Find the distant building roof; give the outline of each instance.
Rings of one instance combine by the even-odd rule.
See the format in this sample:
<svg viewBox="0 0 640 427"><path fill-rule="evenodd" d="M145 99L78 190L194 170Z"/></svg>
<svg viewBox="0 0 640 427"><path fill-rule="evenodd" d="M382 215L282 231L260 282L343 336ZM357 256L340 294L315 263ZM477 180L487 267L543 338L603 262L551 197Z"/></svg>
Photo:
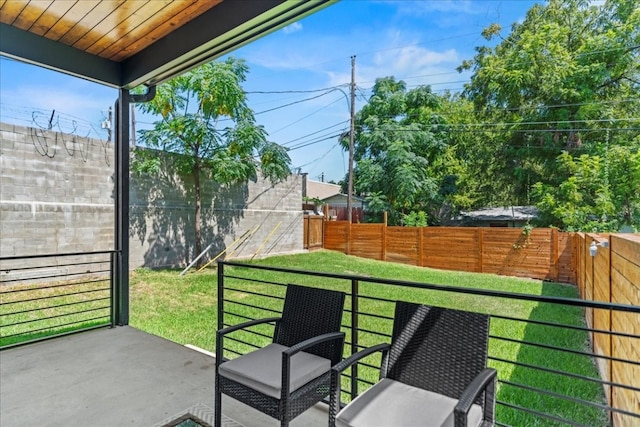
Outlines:
<svg viewBox="0 0 640 427"><path fill-rule="evenodd" d="M328 197L339 194L341 189L340 185L310 180L307 180L306 189L307 197L312 198L316 198L322 200Z"/></svg>
<svg viewBox="0 0 640 427"><path fill-rule="evenodd" d="M348 195L340 193L336 194L320 199L325 203L331 205L342 205L346 206ZM357 203L361 205L364 204L365 199L360 197L352 196L352 202Z"/></svg>
<svg viewBox="0 0 640 427"><path fill-rule="evenodd" d="M512 221L514 220L525 221L537 218L538 209L534 206L512 206L510 207L502 207L498 208L492 207L484 208L473 211L461 212L461 218L466 219L485 221Z"/></svg>

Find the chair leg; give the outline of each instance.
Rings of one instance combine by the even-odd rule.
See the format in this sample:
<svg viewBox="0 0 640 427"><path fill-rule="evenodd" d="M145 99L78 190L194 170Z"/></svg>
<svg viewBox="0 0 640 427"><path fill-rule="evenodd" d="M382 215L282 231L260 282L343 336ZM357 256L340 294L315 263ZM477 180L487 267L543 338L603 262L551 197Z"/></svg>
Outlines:
<svg viewBox="0 0 640 427"><path fill-rule="evenodd" d="M220 384L217 376L216 377L215 386L215 390L214 395L215 393L214 420L214 427L221 427L221 420L222 416L221 405L222 395L219 388Z"/></svg>

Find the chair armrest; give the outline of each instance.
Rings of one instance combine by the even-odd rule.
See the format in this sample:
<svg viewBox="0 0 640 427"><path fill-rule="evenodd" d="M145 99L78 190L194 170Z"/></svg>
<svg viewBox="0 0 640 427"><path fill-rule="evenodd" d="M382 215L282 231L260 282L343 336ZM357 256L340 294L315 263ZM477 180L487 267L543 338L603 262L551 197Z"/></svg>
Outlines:
<svg viewBox="0 0 640 427"><path fill-rule="evenodd" d="M216 368L224 361L223 354L223 339L225 335L238 330L244 329L251 326L273 322L279 322L281 318L279 317L270 317L272 318L257 319L245 322L225 328L216 331Z"/></svg>
<svg viewBox="0 0 640 427"><path fill-rule="evenodd" d="M344 340L345 334L344 332L332 332L313 337L311 338L296 344L283 351L283 357L290 357L299 352L308 348L326 341L340 339Z"/></svg>
<svg viewBox="0 0 640 427"><path fill-rule="evenodd" d="M270 317L272 318L257 319L249 321L218 330L216 333L217 336L222 336L234 331L246 328L252 326L265 323L276 322L280 320L280 317Z"/></svg>
<svg viewBox="0 0 640 427"><path fill-rule="evenodd" d="M385 343L381 343L371 347L366 348L358 352L353 354L332 367L332 373L340 374L343 371L365 357L376 352L380 351L385 352L389 350L390 344Z"/></svg>
<svg viewBox="0 0 640 427"><path fill-rule="evenodd" d="M470 383L460 397L459 401L454 410L454 414L456 421L460 417L464 417L465 420L473 403L482 392L493 390L495 386L495 382L497 371L491 368L486 368Z"/></svg>
<svg viewBox="0 0 640 427"><path fill-rule="evenodd" d="M390 350L390 344L386 343L382 343L364 349L351 355L351 356L343 360L332 367L331 372L330 398L329 407L329 426L334 427L337 415L340 411L341 403L340 399L341 389L341 376L342 372L362 359L367 356L380 351L384 354Z"/></svg>

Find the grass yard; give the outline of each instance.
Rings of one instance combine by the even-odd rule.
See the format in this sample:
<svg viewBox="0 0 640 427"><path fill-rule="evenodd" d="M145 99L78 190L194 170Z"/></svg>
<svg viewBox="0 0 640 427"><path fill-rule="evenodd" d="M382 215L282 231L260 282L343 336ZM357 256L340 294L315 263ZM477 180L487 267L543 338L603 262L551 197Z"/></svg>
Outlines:
<svg viewBox="0 0 640 427"><path fill-rule="evenodd" d="M161 271L138 270L131 275L131 325L183 344L192 344L214 352L217 322L216 271L212 269L201 273L193 273L180 277L177 270ZM488 289L526 294L571 297L578 297L576 287L542 281L481 274L442 271L363 259L328 251L317 251L308 254L276 256L254 262L262 265L465 287ZM360 294L397 300L404 300L525 319L550 321L561 324L583 326L584 318L582 309L517 300L500 299L427 290L410 289L363 282L360 286ZM519 343L492 338L489 352L492 357L598 378L598 374L591 359L585 356L542 349ZM593 402L603 403L601 387L597 383L578 380L491 359L490 365L498 369L500 380L535 387ZM498 400L537 410L582 424L595 426L608 425L605 411L550 396L532 393L504 382L499 389ZM583 332L497 318L492 318L491 335L584 351L588 341L587 334ZM256 280L348 289L344 281L248 269L237 272L232 273ZM498 404L498 420L513 426L552 425L565 425L558 422L531 417L524 412ZM362 300L360 311L392 315L393 304ZM226 282L234 287L267 293L272 285L231 279ZM362 319L360 327L375 330L389 330L390 324L383 319ZM264 307L264 299L248 293L240 293L227 298L241 298L244 303ZM365 335L359 338L362 345L379 343L380 337ZM375 371L363 374L374 382ZM248 350L240 344L235 344L239 353ZM254 336L251 340L258 342L263 338ZM242 306L235 311L243 314Z"/></svg>

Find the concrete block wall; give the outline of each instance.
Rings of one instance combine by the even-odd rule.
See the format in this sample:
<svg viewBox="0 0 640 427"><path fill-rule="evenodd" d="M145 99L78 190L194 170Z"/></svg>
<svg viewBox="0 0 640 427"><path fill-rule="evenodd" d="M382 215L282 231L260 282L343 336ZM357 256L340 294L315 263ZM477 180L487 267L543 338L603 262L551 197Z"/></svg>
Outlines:
<svg viewBox="0 0 640 427"><path fill-rule="evenodd" d="M113 249L113 147L105 141L2 123L0 127L0 256L34 255L51 253L100 251Z"/></svg>
<svg viewBox="0 0 640 427"><path fill-rule="evenodd" d="M12 256L109 250L114 249L114 156L113 143L50 131L0 123L0 257ZM292 175L285 182L274 185L261 179L229 187L223 187L203 179L203 247L213 244L205 259L213 257L248 231L253 231L243 244L236 247L232 257L251 257L271 254L302 251L302 176ZM166 172L153 176L130 176L130 268L144 267L182 266L195 257L193 222L194 212L192 179Z"/></svg>

